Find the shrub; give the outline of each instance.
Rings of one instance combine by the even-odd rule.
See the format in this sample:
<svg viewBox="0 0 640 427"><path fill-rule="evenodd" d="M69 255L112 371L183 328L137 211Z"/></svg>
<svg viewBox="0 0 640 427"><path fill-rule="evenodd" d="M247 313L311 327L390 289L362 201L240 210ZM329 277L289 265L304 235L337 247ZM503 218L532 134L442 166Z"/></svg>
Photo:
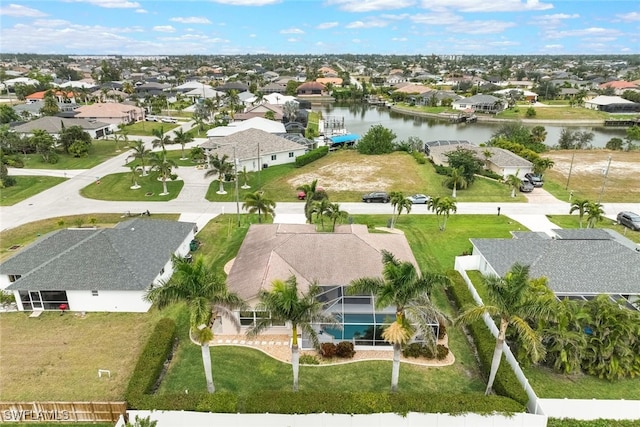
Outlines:
<svg viewBox="0 0 640 427"><path fill-rule="evenodd" d="M322 343L321 346L321 355L325 358L331 358L335 356L336 354L337 349L335 344L333 343L327 342L329 343Z"/></svg>
<svg viewBox="0 0 640 427"><path fill-rule="evenodd" d="M438 344L437 347L436 356L438 360L442 360L446 358L447 357L449 353L449 349L446 346Z"/></svg>
<svg viewBox="0 0 640 427"><path fill-rule="evenodd" d="M420 357L421 344L419 343L412 343L407 345L402 349L402 353L404 357L407 357L416 358Z"/></svg>
<svg viewBox="0 0 640 427"><path fill-rule="evenodd" d="M300 364L309 365L318 365L321 363L320 362L316 356L311 354L305 354L301 355L299 360Z"/></svg>
<svg viewBox="0 0 640 427"><path fill-rule="evenodd" d="M321 158L325 156L329 153L329 146L323 146L309 152L296 158L295 163L296 167L300 167L310 163Z"/></svg>
<svg viewBox="0 0 640 427"><path fill-rule="evenodd" d="M336 355L341 358L352 358L355 354L354 346L352 342L346 341L342 341L337 344L336 349Z"/></svg>
<svg viewBox="0 0 640 427"><path fill-rule="evenodd" d="M443 323L439 323L438 340L441 340L445 338L447 331L446 327Z"/></svg>
<svg viewBox="0 0 640 427"><path fill-rule="evenodd" d="M425 164L426 162L426 158L425 154L419 151L413 151L412 154L413 158L416 160L418 164Z"/></svg>
<svg viewBox="0 0 640 427"><path fill-rule="evenodd" d="M150 337L139 358L125 393L125 397L131 407L137 407L142 397L152 391L172 350L176 335L176 325L174 321L165 317L157 323Z"/></svg>

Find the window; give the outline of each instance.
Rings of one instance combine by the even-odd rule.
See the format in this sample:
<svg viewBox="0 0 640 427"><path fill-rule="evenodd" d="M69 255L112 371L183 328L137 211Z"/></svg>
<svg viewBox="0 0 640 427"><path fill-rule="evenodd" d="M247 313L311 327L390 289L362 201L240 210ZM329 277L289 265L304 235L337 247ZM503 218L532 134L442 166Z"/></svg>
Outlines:
<svg viewBox="0 0 640 427"><path fill-rule="evenodd" d="M294 157L294 153L293 152L289 152L288 154L289 158L293 158Z"/></svg>
<svg viewBox="0 0 640 427"><path fill-rule="evenodd" d="M92 296L99 296L99 292L96 290L92 290L91 292Z"/></svg>
<svg viewBox="0 0 640 427"><path fill-rule="evenodd" d="M277 155L276 154L272 154L271 156L271 160L275 160L277 159Z"/></svg>
<svg viewBox="0 0 640 427"><path fill-rule="evenodd" d="M270 319L270 312L247 310L249 311L240 311L240 322L241 326L253 326L258 319ZM271 326L284 326L286 322L273 320L271 322Z"/></svg>
<svg viewBox="0 0 640 427"><path fill-rule="evenodd" d="M163 267L160 272L160 276L161 275L165 273L165 269Z"/></svg>
<svg viewBox="0 0 640 427"><path fill-rule="evenodd" d="M20 275L9 275L9 281L12 283L19 279L22 276Z"/></svg>

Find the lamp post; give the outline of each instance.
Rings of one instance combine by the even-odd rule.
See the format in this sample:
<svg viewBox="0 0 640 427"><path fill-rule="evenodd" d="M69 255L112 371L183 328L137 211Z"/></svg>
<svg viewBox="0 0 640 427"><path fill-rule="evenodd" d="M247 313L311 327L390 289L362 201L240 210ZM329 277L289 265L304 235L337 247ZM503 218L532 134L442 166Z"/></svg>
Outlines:
<svg viewBox="0 0 640 427"><path fill-rule="evenodd" d="M603 170L603 175L604 175L601 189L598 200L598 203L600 203L604 192L609 171L611 163L612 157L610 154L608 157L608 161L606 169Z"/></svg>
<svg viewBox="0 0 640 427"><path fill-rule="evenodd" d="M233 150L234 158L235 180L235 196L236 200L237 216L237 224L239 228L240 226L240 213L239 200L238 177L238 172L239 162L237 157L236 156L236 147L234 144Z"/></svg>

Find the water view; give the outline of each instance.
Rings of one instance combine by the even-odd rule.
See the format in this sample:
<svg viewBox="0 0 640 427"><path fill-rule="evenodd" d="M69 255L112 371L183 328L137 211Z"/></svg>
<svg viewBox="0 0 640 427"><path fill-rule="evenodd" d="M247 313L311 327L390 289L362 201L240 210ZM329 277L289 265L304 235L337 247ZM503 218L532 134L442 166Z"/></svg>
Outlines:
<svg viewBox="0 0 640 427"><path fill-rule="evenodd" d="M343 105L337 103L312 107L317 111L321 111L326 116L343 116L348 132L364 135L373 125L380 124L387 128L391 129L397 134L397 140L405 140L412 136L417 136L425 142L436 140L468 140L475 144L486 142L498 128L501 124L480 122L468 124L454 124L439 120L396 113L386 108L376 107L371 107L365 104L357 104ZM586 130L594 133L593 147L602 148L613 137L624 138L626 134L624 128L611 128L588 126L576 126L545 124L541 124L547 131L546 145L553 146L557 144L562 130L565 126L580 131Z"/></svg>

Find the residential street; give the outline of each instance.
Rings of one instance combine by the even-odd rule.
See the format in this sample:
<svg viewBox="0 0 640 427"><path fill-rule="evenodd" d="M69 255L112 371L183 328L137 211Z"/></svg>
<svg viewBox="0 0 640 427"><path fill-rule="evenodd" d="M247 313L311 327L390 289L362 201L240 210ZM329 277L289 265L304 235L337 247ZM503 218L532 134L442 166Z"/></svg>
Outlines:
<svg viewBox="0 0 640 427"><path fill-rule="evenodd" d="M148 210L152 213L180 213L183 220L194 221L201 227L213 217L222 213L236 212L236 202L209 202L204 198L212 177L204 179L204 172L193 167L182 167L177 169L179 177L184 180L184 186L179 196L172 201L161 202L100 201L80 197L79 190L107 174L129 171L123 166L131 153L130 149L89 170L50 170L10 169L10 175L44 175L70 178L63 183L12 206L2 207L0 211L0 230L10 229L29 222L59 216L105 212L112 213L140 213ZM529 203L457 203L457 214L497 214L497 208L501 207L501 214L510 217L534 231L548 231L552 225L544 215L551 214L568 214L570 206L568 202L559 201L542 189L537 189L530 197ZM303 202L277 202L275 222L304 222ZM360 202L340 203L342 209L352 214L391 214L392 208L390 204L368 204ZM604 209L608 218L614 219L618 212L624 210L640 212L640 203L604 203ZM431 214L424 205L415 205L410 214ZM200 139L187 145L186 149L203 142ZM173 150L180 149L179 144L166 147ZM142 138L150 147L151 137Z"/></svg>

